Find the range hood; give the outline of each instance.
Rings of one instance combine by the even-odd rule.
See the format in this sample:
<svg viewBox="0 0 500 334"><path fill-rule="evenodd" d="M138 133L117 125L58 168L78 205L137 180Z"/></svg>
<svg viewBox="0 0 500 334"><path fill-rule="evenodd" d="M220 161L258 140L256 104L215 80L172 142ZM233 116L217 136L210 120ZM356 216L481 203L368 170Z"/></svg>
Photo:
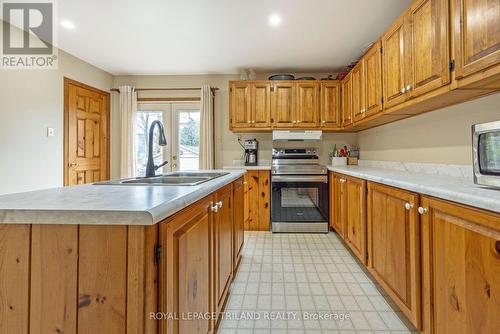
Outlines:
<svg viewBox="0 0 500 334"><path fill-rule="evenodd" d="M285 141L289 142L290 141L299 141L304 142L321 141L322 131L318 130L285 130L283 131L273 131L273 141L281 141L281 142Z"/></svg>

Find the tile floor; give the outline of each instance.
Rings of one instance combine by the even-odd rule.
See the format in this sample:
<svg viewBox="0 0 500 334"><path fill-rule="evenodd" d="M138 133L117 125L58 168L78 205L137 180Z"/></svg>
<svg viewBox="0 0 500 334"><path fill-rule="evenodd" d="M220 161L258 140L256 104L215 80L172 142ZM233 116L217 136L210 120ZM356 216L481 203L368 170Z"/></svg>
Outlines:
<svg viewBox="0 0 500 334"><path fill-rule="evenodd" d="M326 235L312 234L274 234L267 232L248 232L245 236L245 244L242 261L231 288L231 294L226 306L225 317L219 328L219 334L240 333L392 333L417 333L404 317L377 286L370 276L333 232ZM322 319L305 318L306 315L312 317L321 315Z"/></svg>

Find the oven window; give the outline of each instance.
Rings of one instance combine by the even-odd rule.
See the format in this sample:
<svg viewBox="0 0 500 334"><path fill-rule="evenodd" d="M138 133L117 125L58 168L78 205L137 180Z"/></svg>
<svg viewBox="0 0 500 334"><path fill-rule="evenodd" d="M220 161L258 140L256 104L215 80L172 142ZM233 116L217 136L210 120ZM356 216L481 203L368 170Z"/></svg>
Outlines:
<svg viewBox="0 0 500 334"><path fill-rule="evenodd" d="M273 183L272 202L271 213L273 222L321 222L328 221L328 189L326 184L316 183L306 183L302 184L294 183L283 183Z"/></svg>
<svg viewBox="0 0 500 334"><path fill-rule="evenodd" d="M500 132L492 132L490 133L484 133L479 136L479 157L480 173L488 175L500 175Z"/></svg>

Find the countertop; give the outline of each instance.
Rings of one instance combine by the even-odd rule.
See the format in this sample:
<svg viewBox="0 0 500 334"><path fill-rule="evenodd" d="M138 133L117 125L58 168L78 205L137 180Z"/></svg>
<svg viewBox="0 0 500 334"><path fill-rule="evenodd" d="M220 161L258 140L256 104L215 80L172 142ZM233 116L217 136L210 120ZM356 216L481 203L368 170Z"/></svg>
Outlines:
<svg viewBox="0 0 500 334"><path fill-rule="evenodd" d="M500 213L500 190L493 189L480 186L473 183L472 176L468 178L457 177L445 175L437 175L377 168L365 166L328 166L328 170L355 177L403 189L417 193L431 196L474 207Z"/></svg>
<svg viewBox="0 0 500 334"><path fill-rule="evenodd" d="M58 224L79 224L116 225L151 225L155 224L243 176L246 171L240 170L228 171L229 174L195 186L147 186L137 185L133 186L115 185L85 185L65 187L4 195L0 196L0 223Z"/></svg>
<svg viewBox="0 0 500 334"><path fill-rule="evenodd" d="M271 161L267 160L263 160L258 163L258 165L254 166L245 166L243 161L237 160L233 160L233 165L225 166L224 165L223 169L228 169L233 170L237 169L242 170L271 170Z"/></svg>

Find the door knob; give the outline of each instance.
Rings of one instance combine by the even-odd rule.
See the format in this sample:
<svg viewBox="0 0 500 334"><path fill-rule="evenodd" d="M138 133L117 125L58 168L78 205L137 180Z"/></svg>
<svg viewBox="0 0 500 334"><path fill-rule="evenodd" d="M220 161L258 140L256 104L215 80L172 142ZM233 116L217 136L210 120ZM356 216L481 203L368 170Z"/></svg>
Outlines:
<svg viewBox="0 0 500 334"><path fill-rule="evenodd" d="M418 210L419 214L423 215L424 214L428 212L428 209L427 208L419 207Z"/></svg>
<svg viewBox="0 0 500 334"><path fill-rule="evenodd" d="M405 209L407 210L411 210L413 208L413 204L409 203L405 203Z"/></svg>

